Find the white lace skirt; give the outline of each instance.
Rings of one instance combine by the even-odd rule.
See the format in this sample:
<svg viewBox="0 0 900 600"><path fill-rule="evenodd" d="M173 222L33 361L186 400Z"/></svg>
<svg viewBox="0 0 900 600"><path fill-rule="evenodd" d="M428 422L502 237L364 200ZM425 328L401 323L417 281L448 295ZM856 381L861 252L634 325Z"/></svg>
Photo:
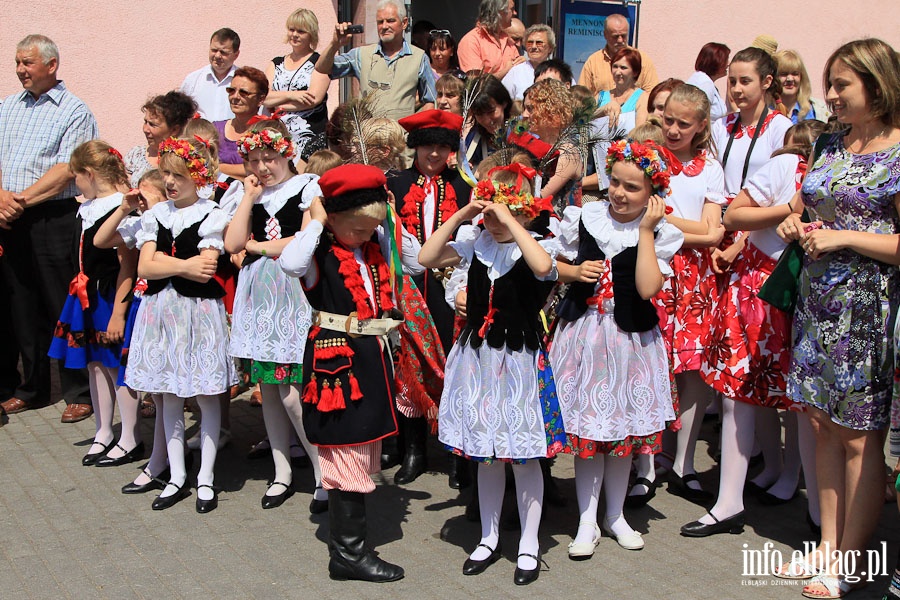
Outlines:
<svg viewBox="0 0 900 600"><path fill-rule="evenodd" d="M585 315L573 322L563 322L556 334L550 352L550 361L554 371L558 397L566 432L584 439L608 442L621 441L631 436L646 436L665 429L667 422L675 419L670 385L668 359L664 343L658 326L647 332L633 333L622 331L615 322L612 312L602 313L590 307Z"/></svg>
<svg viewBox="0 0 900 600"><path fill-rule="evenodd" d="M501 459L525 459L546 457L548 448L538 384L538 352L525 349L515 352L505 349L493 349L485 343L476 350L467 345L455 344L447 359L443 392L439 410L439 441L471 457L489 457Z"/></svg>
<svg viewBox="0 0 900 600"><path fill-rule="evenodd" d="M200 395L213 395L225 392L238 381L233 359L227 354L228 338L227 316L221 299L183 297L169 285L157 294L144 297L138 310L130 347L125 382L132 389L145 392L168 393L184 398Z"/></svg>
<svg viewBox="0 0 900 600"><path fill-rule="evenodd" d="M312 312L301 286L300 279L286 275L275 260L263 256L240 271L233 308L231 337L228 354L235 357L286 364L302 364L307 335L312 323Z"/></svg>

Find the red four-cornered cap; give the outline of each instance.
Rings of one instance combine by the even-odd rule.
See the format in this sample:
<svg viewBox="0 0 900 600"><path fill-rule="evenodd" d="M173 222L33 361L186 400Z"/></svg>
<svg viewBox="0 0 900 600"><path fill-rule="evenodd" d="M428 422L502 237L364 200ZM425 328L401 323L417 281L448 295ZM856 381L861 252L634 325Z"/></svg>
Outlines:
<svg viewBox="0 0 900 600"><path fill-rule="evenodd" d="M457 132L461 131L463 120L461 116L451 112L435 109L422 111L400 119L398 122L406 131L410 132L421 129L432 128L440 128L452 130Z"/></svg>
<svg viewBox="0 0 900 600"><path fill-rule="evenodd" d="M319 178L318 183L325 197L330 198L340 196L357 190L372 189L383 187L386 183L386 178L381 169L370 165L356 164L346 164L328 170Z"/></svg>

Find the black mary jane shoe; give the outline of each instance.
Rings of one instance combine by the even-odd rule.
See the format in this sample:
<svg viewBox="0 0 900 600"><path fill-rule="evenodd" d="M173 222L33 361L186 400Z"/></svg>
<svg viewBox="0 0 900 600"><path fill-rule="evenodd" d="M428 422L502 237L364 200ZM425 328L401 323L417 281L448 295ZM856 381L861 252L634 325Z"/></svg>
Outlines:
<svg viewBox="0 0 900 600"><path fill-rule="evenodd" d="M540 550L537 555L522 553L518 555L519 557L523 556L533 558L536 562L536 567L530 570L522 569L517 565L514 574L514 584L522 586L530 584L538 579L541 567Z"/></svg>
<svg viewBox="0 0 900 600"><path fill-rule="evenodd" d="M634 486L643 485L649 490L643 494L631 494L627 495L624 501L624 506L628 508L637 508L645 506L649 501L655 497L656 491L656 482L652 482L648 479L643 477L637 477L634 482Z"/></svg>
<svg viewBox="0 0 900 600"><path fill-rule="evenodd" d="M132 463L143 459L145 452L145 447L143 442L139 442L132 450L127 451L120 445L116 443L116 447L120 448L125 454L116 458L112 458L107 455L102 457L96 462L96 466L101 467L105 467L118 466Z"/></svg>
<svg viewBox="0 0 900 600"><path fill-rule="evenodd" d="M202 514L208 513L216 509L218 505L218 496L216 490L212 485L202 484L197 486L198 492L200 488L209 488L213 493L213 497L208 500L203 500L199 498L199 493L196 502L196 512Z"/></svg>
<svg viewBox="0 0 900 600"><path fill-rule="evenodd" d="M327 512L329 507L329 503L328 499L324 500L317 500L314 494L312 500L310 501L309 510L311 514L319 514ZM318 486L314 489L318 490L322 489L321 486Z"/></svg>
<svg viewBox="0 0 900 600"><path fill-rule="evenodd" d="M142 472L150 478L150 481L144 484L138 484L131 482L122 487L122 494L140 494L157 489L163 490L169 475L169 469L167 468L157 477L153 477L145 468Z"/></svg>
<svg viewBox="0 0 900 600"><path fill-rule="evenodd" d="M82 460L82 466L95 466L101 458L105 456L114 445L112 440L109 444L105 444L95 441L91 444L97 444L103 447L103 451L85 454Z"/></svg>
<svg viewBox="0 0 900 600"><path fill-rule="evenodd" d="M175 486L177 490L175 493L168 496L158 496L152 503L151 508L158 511L170 508L189 495L189 490L185 484L178 486L170 482L165 485L171 485Z"/></svg>
<svg viewBox="0 0 900 600"><path fill-rule="evenodd" d="M695 504L704 505L712 502L715 498L713 494L705 490L690 487L688 483L699 481L696 474L690 473L681 477L670 471L668 488L669 493L683 498Z"/></svg>
<svg viewBox="0 0 900 600"><path fill-rule="evenodd" d="M477 547L483 547L489 550L490 554L487 558L480 560L476 560L471 558L467 558L463 566L463 574L469 576L481 574L490 566L499 560L501 556L501 548L498 540L496 548L492 549L485 544L481 543Z"/></svg>
<svg viewBox="0 0 900 600"><path fill-rule="evenodd" d="M798 489L795 489L794 493L787 499L781 498L768 491L766 491L757 497L760 504L767 506L776 506L785 504L790 502L796 498L798 494Z"/></svg>
<svg viewBox="0 0 900 600"><path fill-rule="evenodd" d="M733 534L740 534L743 530L745 519L745 510L728 518L720 520L715 517L711 512L706 511L715 522L711 524L706 524L702 523L698 520L684 525L681 529L681 535L687 537L705 537L716 534L727 532Z"/></svg>
<svg viewBox="0 0 900 600"><path fill-rule="evenodd" d="M276 485L283 486L284 490L279 495L264 495L261 500L261 505L263 509L272 509L280 506L289 498L293 495L294 491L292 485L277 481L273 481L268 484L268 489Z"/></svg>

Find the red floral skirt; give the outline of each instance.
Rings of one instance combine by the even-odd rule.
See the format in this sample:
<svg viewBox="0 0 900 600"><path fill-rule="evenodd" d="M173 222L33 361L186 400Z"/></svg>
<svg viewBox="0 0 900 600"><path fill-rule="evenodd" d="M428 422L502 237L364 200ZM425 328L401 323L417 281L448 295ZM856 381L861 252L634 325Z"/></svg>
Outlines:
<svg viewBox="0 0 900 600"><path fill-rule="evenodd" d="M785 396L786 377L791 361L790 335L791 331L791 317L758 297L759 289L771 274L776 262L748 241L745 247L733 264L728 285L718 299L708 341L704 344L707 350L700 373L706 383L729 398L764 407L801 410Z"/></svg>
<svg viewBox="0 0 900 600"><path fill-rule="evenodd" d="M684 248L673 256L671 263L674 274L666 279L662 289L653 299L659 316L662 335L675 374L699 370L705 353L704 340L708 339L711 319L717 293L715 274L712 269L709 249L701 248Z"/></svg>

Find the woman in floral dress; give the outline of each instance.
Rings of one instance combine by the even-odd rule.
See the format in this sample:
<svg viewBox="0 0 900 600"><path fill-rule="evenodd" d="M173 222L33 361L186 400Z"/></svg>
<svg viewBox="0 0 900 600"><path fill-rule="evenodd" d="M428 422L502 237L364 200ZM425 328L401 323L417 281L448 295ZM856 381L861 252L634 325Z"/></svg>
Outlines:
<svg viewBox="0 0 900 600"><path fill-rule="evenodd" d="M810 168L801 190L802 203L795 202L796 211L779 226L779 234L787 241L798 240L806 254L799 282L799 294L793 329L793 357L787 385L791 400L807 405L816 426L817 462L822 518L822 543L843 556L865 549L880 517L885 481L883 445L890 412L894 366L893 323L900 300L900 251L898 247L900 188L900 60L892 48L880 40L868 39L847 43L830 56L825 69L827 99L840 123L850 127L817 142L823 152ZM822 569L803 590L814 597L841 597L859 581L858 573L837 573L837 567L815 550L803 566L807 577ZM800 223L799 213L804 205L814 222Z"/></svg>

